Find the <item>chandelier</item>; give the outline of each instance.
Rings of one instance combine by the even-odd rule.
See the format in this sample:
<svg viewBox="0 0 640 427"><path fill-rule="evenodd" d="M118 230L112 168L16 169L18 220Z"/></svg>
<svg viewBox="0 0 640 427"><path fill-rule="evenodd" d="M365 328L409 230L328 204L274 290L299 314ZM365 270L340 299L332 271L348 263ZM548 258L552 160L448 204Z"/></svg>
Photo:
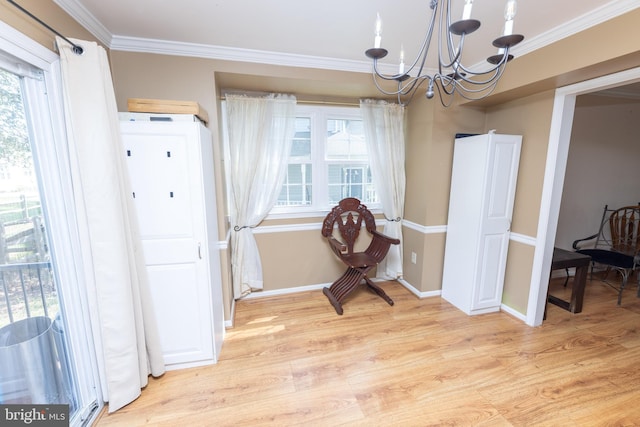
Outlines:
<svg viewBox="0 0 640 427"><path fill-rule="evenodd" d="M508 51L524 39L523 35L513 34L513 25L517 7L516 0L507 0L504 12L505 23L502 35L493 41L493 46L498 49L497 53L487 58L488 66L481 71L463 65L461 61L465 38L480 27L480 21L471 18L471 13L473 0L465 0L462 18L452 24L451 15L451 0L443 0L440 9L438 0L430 0L431 15L426 35L416 58L410 66L405 69L404 50L401 48L398 74L383 74L378 69L378 60L386 56L389 52L381 46L382 23L378 13L375 28L374 47L364 53L373 60L373 79L379 91L386 95L397 95L399 104L408 105L420 87L426 85L426 99L432 99L437 91L443 106L448 107L452 102L456 93L468 100L476 100L484 98L493 92L508 63L514 57ZM434 31L438 32L438 69L429 71L424 67ZM397 82L397 89L392 91L382 89L381 80ZM436 17L438 26L436 31Z"/></svg>

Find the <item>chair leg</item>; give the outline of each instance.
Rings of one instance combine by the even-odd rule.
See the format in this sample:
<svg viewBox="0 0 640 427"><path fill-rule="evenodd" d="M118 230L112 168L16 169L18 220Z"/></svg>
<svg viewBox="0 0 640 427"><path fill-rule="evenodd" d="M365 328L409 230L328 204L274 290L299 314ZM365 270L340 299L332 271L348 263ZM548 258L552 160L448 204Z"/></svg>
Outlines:
<svg viewBox="0 0 640 427"><path fill-rule="evenodd" d="M621 303L622 294L627 282L629 274L629 271L625 270L620 270L621 275L622 273L623 280L622 280L618 295L618 299L617 304L620 307Z"/></svg>
<svg viewBox="0 0 640 427"><path fill-rule="evenodd" d="M365 275L364 278L369 288L386 301L389 305L393 306L394 304L393 300L378 286L375 284Z"/></svg>
<svg viewBox="0 0 640 427"><path fill-rule="evenodd" d="M336 311L338 315L342 315L343 313L343 309L341 304L335 297L331 292L329 288L325 288L324 287L323 292L330 302Z"/></svg>
<svg viewBox="0 0 640 427"><path fill-rule="evenodd" d="M342 276L338 279L328 288L324 288L323 292L327 297L336 310L337 314L342 315L343 311L341 303L352 291L356 289L363 277L363 273L355 269L350 267L345 272Z"/></svg>

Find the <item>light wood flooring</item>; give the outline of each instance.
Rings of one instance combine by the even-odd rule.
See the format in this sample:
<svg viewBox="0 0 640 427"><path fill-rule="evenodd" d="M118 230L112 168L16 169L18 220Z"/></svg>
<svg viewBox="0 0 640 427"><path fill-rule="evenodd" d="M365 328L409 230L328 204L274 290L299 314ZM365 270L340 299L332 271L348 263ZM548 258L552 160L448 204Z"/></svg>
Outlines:
<svg viewBox="0 0 640 427"><path fill-rule="evenodd" d="M439 297L419 299L395 281L381 284L396 304L392 307L362 287L345 302L343 316L338 316L320 290L238 302L234 329L228 330L219 362L212 366L168 372L159 379L152 379L139 399L112 415L102 414L97 426L429 426L571 426L640 425L640 299L636 298L635 275L624 294L621 308L616 305L616 292L599 281L587 282L583 312L575 315L549 304L546 320L541 327L533 328L505 313L496 313L469 317ZM561 296L564 291L561 278L552 280L552 293Z"/></svg>

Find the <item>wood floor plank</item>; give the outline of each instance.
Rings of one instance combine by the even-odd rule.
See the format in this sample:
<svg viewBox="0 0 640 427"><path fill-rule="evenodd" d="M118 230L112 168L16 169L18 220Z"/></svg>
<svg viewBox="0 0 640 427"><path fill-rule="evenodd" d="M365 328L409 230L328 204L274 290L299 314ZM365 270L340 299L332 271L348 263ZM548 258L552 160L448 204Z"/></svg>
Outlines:
<svg viewBox="0 0 640 427"><path fill-rule="evenodd" d="M640 373L640 300L635 297L635 285L625 291L622 307L616 306L616 292L596 279L587 283L583 313L573 314L549 304L544 325L532 329L504 312L468 316L439 297L419 299L395 281L380 284L395 302L393 307L363 287L344 303L344 315L339 317L320 291L238 301L234 328L229 329L217 365L167 372L162 378L152 379L140 398L113 414L102 413L97 426L339 426L569 426L640 425L640 407L637 402ZM570 295L570 284L565 290L562 280L553 279L551 290L560 295Z"/></svg>

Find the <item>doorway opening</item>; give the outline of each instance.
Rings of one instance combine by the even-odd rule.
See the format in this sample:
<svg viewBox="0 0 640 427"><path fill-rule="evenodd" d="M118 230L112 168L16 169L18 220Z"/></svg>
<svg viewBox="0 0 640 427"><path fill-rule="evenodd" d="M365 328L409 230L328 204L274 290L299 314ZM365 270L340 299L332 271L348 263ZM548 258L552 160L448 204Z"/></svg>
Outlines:
<svg viewBox="0 0 640 427"><path fill-rule="evenodd" d="M634 83L640 81L640 68L635 68L557 89L554 102L540 212L534 257L532 276L527 311L526 323L531 326L537 326L542 323L547 295L549 276L553 251L556 235L565 176L577 96Z"/></svg>

